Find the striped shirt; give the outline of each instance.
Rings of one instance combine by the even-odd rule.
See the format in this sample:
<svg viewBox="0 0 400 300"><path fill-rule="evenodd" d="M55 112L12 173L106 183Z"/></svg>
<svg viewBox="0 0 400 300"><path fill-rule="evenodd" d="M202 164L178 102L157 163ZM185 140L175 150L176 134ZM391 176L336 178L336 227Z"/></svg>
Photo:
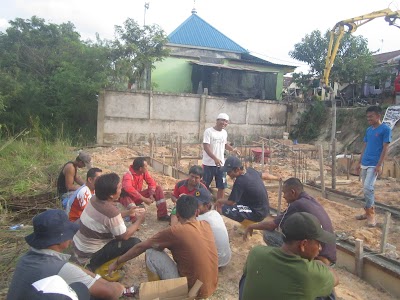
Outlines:
<svg viewBox="0 0 400 300"><path fill-rule="evenodd" d="M73 238L74 248L76 254L80 257L88 257L99 250L116 236L124 234L127 229L119 210L113 202L98 200L95 194L90 200L84 210L80 218L80 228Z"/></svg>

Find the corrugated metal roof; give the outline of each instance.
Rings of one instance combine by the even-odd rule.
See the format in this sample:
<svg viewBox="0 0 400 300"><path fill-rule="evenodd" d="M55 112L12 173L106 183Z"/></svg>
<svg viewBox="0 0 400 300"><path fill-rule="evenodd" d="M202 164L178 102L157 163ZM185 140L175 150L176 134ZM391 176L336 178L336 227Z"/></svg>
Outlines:
<svg viewBox="0 0 400 300"><path fill-rule="evenodd" d="M174 44L191 46L214 49L219 49L231 52L242 53L247 53L248 51L233 41L201 18L195 13L194 13L168 36L169 43Z"/></svg>
<svg viewBox="0 0 400 300"><path fill-rule="evenodd" d="M261 71L247 66L232 66L220 64L210 63L195 61L189 61L189 63L204 66L213 67L218 68L235 70L248 71L258 72L262 73L266 73L265 71ZM273 73L277 73L275 72L270 72Z"/></svg>

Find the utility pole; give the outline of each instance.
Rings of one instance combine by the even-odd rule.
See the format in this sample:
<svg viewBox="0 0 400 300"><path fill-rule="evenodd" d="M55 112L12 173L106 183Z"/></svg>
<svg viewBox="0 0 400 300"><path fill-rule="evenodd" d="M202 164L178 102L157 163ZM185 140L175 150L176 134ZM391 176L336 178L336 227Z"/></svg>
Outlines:
<svg viewBox="0 0 400 300"><path fill-rule="evenodd" d="M144 7L144 24L143 26L147 25L146 24L146 13L149 8L149 2L145 2Z"/></svg>

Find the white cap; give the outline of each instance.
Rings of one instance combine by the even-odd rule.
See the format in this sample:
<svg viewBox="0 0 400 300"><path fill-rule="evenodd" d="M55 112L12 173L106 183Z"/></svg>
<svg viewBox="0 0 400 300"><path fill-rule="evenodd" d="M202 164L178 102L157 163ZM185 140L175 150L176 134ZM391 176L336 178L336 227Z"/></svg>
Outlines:
<svg viewBox="0 0 400 300"><path fill-rule="evenodd" d="M217 119L221 119L229 121L229 116L225 113L220 113L217 117Z"/></svg>

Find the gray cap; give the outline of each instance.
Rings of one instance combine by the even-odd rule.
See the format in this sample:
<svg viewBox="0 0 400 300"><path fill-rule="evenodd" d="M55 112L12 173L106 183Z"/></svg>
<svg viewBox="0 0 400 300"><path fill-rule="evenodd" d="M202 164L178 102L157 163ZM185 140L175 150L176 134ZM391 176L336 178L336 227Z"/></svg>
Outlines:
<svg viewBox="0 0 400 300"><path fill-rule="evenodd" d="M91 155L88 153L81 151L80 150L78 157L79 160L83 162L84 162L86 168L90 169L91 167L92 169L91 159Z"/></svg>

